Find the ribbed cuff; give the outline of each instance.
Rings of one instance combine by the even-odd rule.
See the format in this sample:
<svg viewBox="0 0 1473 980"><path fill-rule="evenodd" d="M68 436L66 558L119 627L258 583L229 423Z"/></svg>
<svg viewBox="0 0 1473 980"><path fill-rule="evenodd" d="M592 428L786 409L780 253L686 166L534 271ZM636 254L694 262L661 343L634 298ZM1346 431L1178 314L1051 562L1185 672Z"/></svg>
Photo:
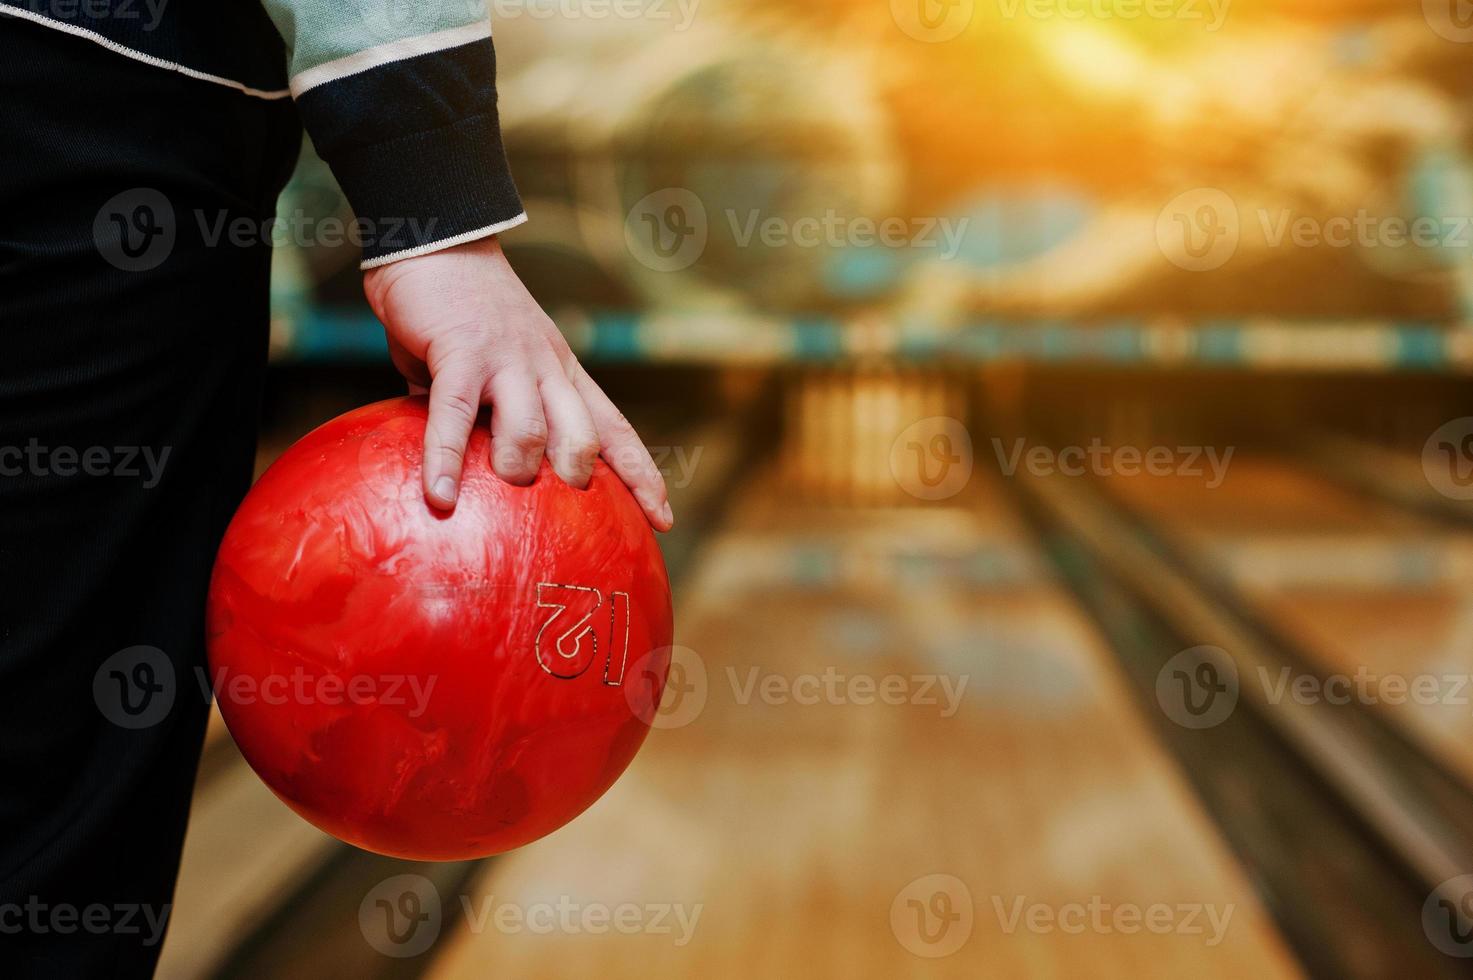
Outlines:
<svg viewBox="0 0 1473 980"><path fill-rule="evenodd" d="M326 158L353 206L363 238L365 268L401 253L424 254L428 245L457 238L493 226L509 227L526 219L519 196L511 177L494 118L474 117L431 132L413 134L394 141L361 148Z"/></svg>
<svg viewBox="0 0 1473 980"><path fill-rule="evenodd" d="M365 268L474 240L521 223L526 218L506 159L496 113L494 52L489 37L476 42L375 67L314 86L299 96L298 106L319 153L334 172L357 216Z"/></svg>

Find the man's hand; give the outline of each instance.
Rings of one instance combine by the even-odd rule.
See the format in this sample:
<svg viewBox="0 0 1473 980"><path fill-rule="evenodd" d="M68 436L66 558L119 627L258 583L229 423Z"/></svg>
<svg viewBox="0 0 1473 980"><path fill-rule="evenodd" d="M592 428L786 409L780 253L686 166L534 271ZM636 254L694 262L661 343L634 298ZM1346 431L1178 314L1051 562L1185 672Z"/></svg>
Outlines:
<svg viewBox="0 0 1473 980"><path fill-rule="evenodd" d="M481 405L491 405L491 450L493 470L506 481L523 486L534 479L545 454L557 475L573 487L585 488L599 453L633 492L655 529L668 531L674 522L663 478L633 428L579 364L561 334L524 287L504 257L497 239L493 237L368 270L363 283L371 308L385 326L392 360L416 392L429 391L429 417L425 436L423 480L428 501L449 510L457 496L466 448Z"/></svg>

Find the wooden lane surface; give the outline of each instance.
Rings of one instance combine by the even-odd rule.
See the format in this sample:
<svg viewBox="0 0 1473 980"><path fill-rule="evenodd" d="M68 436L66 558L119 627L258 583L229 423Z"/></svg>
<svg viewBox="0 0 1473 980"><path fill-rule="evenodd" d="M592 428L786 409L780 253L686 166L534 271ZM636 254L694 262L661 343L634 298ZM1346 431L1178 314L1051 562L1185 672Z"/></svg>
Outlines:
<svg viewBox="0 0 1473 980"><path fill-rule="evenodd" d="M232 762L199 786L194 801L168 935L157 972L158 980L201 980L214 975L236 944L277 911L302 879L323 865L342 845L297 816L258 779L231 744ZM230 736L216 710L207 739L230 740Z"/></svg>
<svg viewBox="0 0 1473 980"><path fill-rule="evenodd" d="M428 973L431 979L826 976L854 978L1017 976L1048 977L1296 976L1297 968L1231 854L1142 719L1100 641L1021 535L1016 518L986 486L967 509L828 512L802 509L757 478L746 487L724 531L709 542L678 602L677 641L693 651L679 685L688 701L667 702L659 729L621 782L585 815L547 840L492 861L466 895L442 896L451 939ZM807 705L783 699L827 671L843 679L901 677L914 698L900 704L855 704L865 688ZM964 689L950 716L909 678L937 675ZM627 905L629 934L593 934L580 916ZM1178 928L1158 935L1115 915L1164 907ZM927 576L978 554L994 555L993 576ZM694 928L656 931L651 908L681 909ZM694 676L695 657L705 673L703 708ZM947 957L926 957L966 937ZM1228 921L1216 935L1208 911ZM573 911L547 926L558 905Z"/></svg>
<svg viewBox="0 0 1473 980"><path fill-rule="evenodd" d="M1224 573L1269 621L1310 654L1326 674L1340 678L1325 693L1363 701L1473 786L1473 663L1473 532L1447 528L1348 491L1287 459L1234 459L1220 486L1210 489L1202 479L1183 476L1113 479L1112 485L1142 512ZM1278 677L1250 679L1254 683L1279 685ZM1414 695L1411 683L1424 685Z"/></svg>

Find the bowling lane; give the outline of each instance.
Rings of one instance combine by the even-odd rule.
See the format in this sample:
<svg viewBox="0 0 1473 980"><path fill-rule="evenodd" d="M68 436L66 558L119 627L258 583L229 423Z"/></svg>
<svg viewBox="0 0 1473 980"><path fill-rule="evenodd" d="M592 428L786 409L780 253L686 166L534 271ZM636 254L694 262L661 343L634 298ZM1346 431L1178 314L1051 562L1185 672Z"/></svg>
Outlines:
<svg viewBox="0 0 1473 980"><path fill-rule="evenodd" d="M1297 967L1236 862L1161 746L1154 742L1093 627L1061 589L995 487L976 485L969 509L839 511L804 507L768 475L742 487L726 525L706 543L677 599L677 668L650 741L623 780L581 819L542 842L496 859L462 895L441 895L449 938L427 975L437 980L479 980L488 975L528 977L975 976L1297 976Z"/></svg>
<svg viewBox="0 0 1473 980"><path fill-rule="evenodd" d="M1296 697L1350 698L1373 709L1473 786L1473 626L1473 532L1449 528L1353 492L1305 467L1283 458L1234 456L1220 486L1210 487L1198 476L1111 478L1110 486L1148 518L1233 582L1265 619L1300 646L1331 681L1294 696L1277 676L1244 679Z"/></svg>
<svg viewBox="0 0 1473 980"><path fill-rule="evenodd" d="M218 749L230 757L216 772L204 775L196 793L167 940L157 972L158 980L187 980L217 975L233 948L279 909L284 897L345 847L293 813L254 775L230 743ZM212 723L211 740L230 740L217 713Z"/></svg>
<svg viewBox="0 0 1473 980"><path fill-rule="evenodd" d="M1445 452L1451 448L1451 441L1433 437L1428 440L1432 453L1399 450L1368 440L1325 429L1312 429L1301 437L1298 450L1306 460L1334 479L1410 511L1424 514L1433 519L1466 527L1473 523L1473 512L1456 491L1456 477L1450 473L1447 485L1433 486L1446 464Z"/></svg>

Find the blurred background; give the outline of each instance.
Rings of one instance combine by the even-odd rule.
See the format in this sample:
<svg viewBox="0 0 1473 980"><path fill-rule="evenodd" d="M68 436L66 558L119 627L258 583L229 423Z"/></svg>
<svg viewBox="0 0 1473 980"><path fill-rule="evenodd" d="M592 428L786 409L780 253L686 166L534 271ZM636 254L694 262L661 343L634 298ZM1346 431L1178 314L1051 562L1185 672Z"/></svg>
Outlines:
<svg viewBox="0 0 1473 980"><path fill-rule="evenodd" d="M526 849L475 864L419 865L338 845L290 813L251 773L217 723L206 751L162 977L691 977L1458 976L1473 956L1473 309L1473 11L1443 0L494 0L503 129L531 222L503 236L511 261L654 451L670 486L679 528L663 540L676 594L677 656L655 732L622 782L574 824ZM277 252L273 363L260 464L334 414L403 391L362 297L355 249L288 232ZM309 147L280 209L287 229L349 218L348 206ZM375 919L375 898L398 899L406 883L436 900L409 933Z"/></svg>

